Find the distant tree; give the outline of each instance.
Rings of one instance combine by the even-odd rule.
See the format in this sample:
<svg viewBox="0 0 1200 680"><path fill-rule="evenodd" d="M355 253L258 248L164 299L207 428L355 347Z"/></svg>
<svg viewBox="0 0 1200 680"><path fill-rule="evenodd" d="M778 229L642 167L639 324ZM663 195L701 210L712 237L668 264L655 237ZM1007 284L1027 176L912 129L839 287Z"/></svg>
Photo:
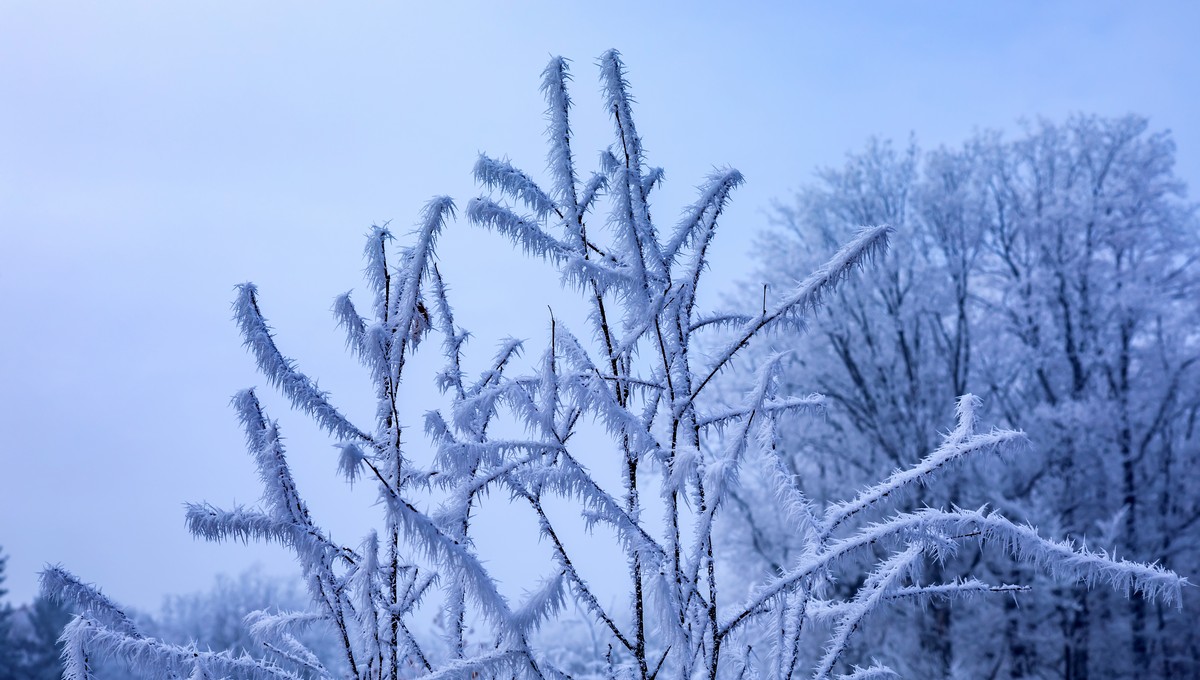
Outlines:
<svg viewBox="0 0 1200 680"><path fill-rule="evenodd" d="M24 635L18 644L21 661L22 680L59 680L63 674L63 665L61 659L63 646L60 640L64 628L71 619L71 615L60 603L49 597L43 595L36 598L28 608L28 625Z"/></svg>
<svg viewBox="0 0 1200 680"><path fill-rule="evenodd" d="M168 596L164 601L155 622L155 635L165 640L183 643L194 641L204 647L230 650L237 654L256 652L258 645L252 638L243 621L247 613L274 608L285 610L306 606L306 597L288 582L267 577L257 570L249 570L235 577L222 574L217 576L211 589L189 594Z"/></svg>
<svg viewBox="0 0 1200 680"><path fill-rule="evenodd" d="M821 398L785 393L779 356L763 360L744 396L730 399L717 377L772 331L802 326L839 284L885 248L889 227L861 229L805 279L741 312L702 314L695 301L719 218L742 176L734 170L714 171L672 231L660 231L651 217L650 197L664 175L646 164L620 55L611 50L600 58L602 90L615 135L595 174L581 180L571 145L567 62L557 57L543 73L550 145L548 190L508 162L482 155L474 167L477 180L497 195L470 201L467 219L508 237L527 254L553 264L579 296L586 329L572 329L552 313L542 352L522 376L519 341L509 341L476 379L463 367L467 333L457 325L434 253L438 236L455 209L448 197L429 202L407 247L397 252L387 229L372 229L366 250L370 313L362 316L346 294L336 299L334 313L373 382L377 405L374 427L358 427L279 349L252 284L239 286L233 316L267 380L338 442L340 472L377 492L382 516L356 547L338 544L314 522L290 472L278 425L251 389L233 401L265 489L259 508L190 505L187 520L193 533L210 540L276 540L295 551L310 598L306 611L258 611L248 621L261 650L254 657L169 643L148 636L114 603L61 568L43 572L43 586L78 612L66 633L67 679L90 679L94 652L116 654L145 676L274 680L337 676L329 662L299 640L296 632L317 621L329 626L346 674L357 679L565 677L567 665L581 676L652 678L738 677L755 675L869 678L891 673L851 647L856 630L889 605L1021 589L974 579L930 582L921 575L965 546L981 544L1066 577L1178 602L1183 581L1170 571L1047 540L994 512L946 506L897 511L892 498L936 482L942 469L1014 446L1020 433L978 427L976 398L960 396L949 430L907 467L832 503L811 502L780 463L780 423L820 407ZM761 471L773 486L777 515L788 517L800 544L792 559L740 597L722 590L735 577L717 565L721 540L713 525L751 470ZM508 498L552 552L542 583L515 602L503 596L474 540L483 496ZM626 564L627 598L616 606L602 602L580 570L582 559L567 533L562 501L588 525L612 532L610 547ZM418 407L436 451L426 463L409 436L413 416L400 387L424 340L437 334L445 366L435 379L450 403ZM570 598L601 643L581 648L590 658L559 654L551 634ZM415 630L421 601L439 609L443 635L439 645L424 644ZM608 484L591 463L618 467L618 481ZM492 272L489 285L503 285L502 272ZM610 210L594 220L602 196Z"/></svg>
<svg viewBox="0 0 1200 680"><path fill-rule="evenodd" d="M1059 125L1043 122L1011 141L988 132L955 149L897 152L885 142L872 141L841 168L825 170L778 214L779 227L764 238L762 278L772 286L785 285L859 225L887 222L898 230L893 249L877 266L845 285L805 333L787 338L794 350L783 371L788 384L812 385L829 397L829 418L783 432L789 467L818 498L891 467L909 465L928 445L938 401L960 392L981 393L1003 425L1027 431L1035 449L1001 470L980 468L914 495L908 507L947 502L972 506L988 502L1076 541L1165 564L1194 577L1200 542L1200 445L1195 430L1200 343L1194 321L1200 311L1200 230L1172 169L1174 149L1168 136L1149 132L1144 119L1077 117ZM1111 593L1052 585L1026 568L985 554L966 553L943 566L960 577L981 561L995 579L1038 585L1033 595L1000 601L1004 625L981 629L977 617L986 604L950 618L951 609L934 606L909 625L880 625L898 658L915 660L914 673L927 677L1006 675L1010 677L1194 677L1200 669L1200 648L1183 612ZM749 524L730 528L765 566L781 561L797 544L784 538L760 492L739 504Z"/></svg>
<svg viewBox="0 0 1200 680"><path fill-rule="evenodd" d="M6 555L0 554L0 680L20 680L19 659L16 641L13 628L13 607L4 599L8 592L3 586L6 579L6 564L8 559Z"/></svg>
<svg viewBox="0 0 1200 680"><path fill-rule="evenodd" d="M253 568L234 576L219 574L210 590L167 597L154 621L153 634L160 639L180 644L195 642L200 648L228 650L237 655L257 653L262 645L253 636L246 620L248 615L258 611L285 611L303 609L307 604L307 594L293 581L268 576L259 569ZM298 634L297 638L307 646L318 651L322 657L336 659L324 643L330 632L325 626L317 625L312 629Z"/></svg>
<svg viewBox="0 0 1200 680"><path fill-rule="evenodd" d="M1150 134L1145 120L1132 117L1108 120L1080 116L1063 125L1042 123L1008 145L994 145L991 161L993 217L987 236L988 305L1004 320L995 336L1009 347L1014 362L1007 368L991 367L986 376L1006 407L1006 420L1045 441L1049 474L1038 480L1036 492L1067 534L1119 551L1169 564L1195 577L1200 540L1200 486L1195 475L1200 461L1200 441L1190 432L1200 355L1194 320L1200 312L1200 232L1191 207L1181 201L1183 186L1173 174L1174 147L1166 133ZM1200 657L1192 657L1187 670L1171 665L1182 659L1169 641L1188 628L1164 627L1170 612L1158 613L1158 626L1151 626L1153 606L1078 590L1058 602L1058 617L1069 653L1065 665L1067 678L1113 674L1194 675L1200 671ZM1112 655L1115 639L1128 653Z"/></svg>

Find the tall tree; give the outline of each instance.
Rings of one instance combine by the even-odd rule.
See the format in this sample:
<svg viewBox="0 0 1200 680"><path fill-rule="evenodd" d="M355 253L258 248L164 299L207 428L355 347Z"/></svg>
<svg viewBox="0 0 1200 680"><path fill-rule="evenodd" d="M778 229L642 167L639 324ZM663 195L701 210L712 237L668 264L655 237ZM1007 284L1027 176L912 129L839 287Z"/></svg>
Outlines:
<svg viewBox="0 0 1200 680"><path fill-rule="evenodd" d="M938 400L959 392L981 393L1003 424L1027 431L1036 452L997 471L981 467L910 502L992 503L1073 540L1174 566L1191 574L1199 541L1194 469L1200 462L1193 424L1200 344L1194 331L1200 251L1194 214L1172 172L1173 148L1166 134L1151 134L1144 119L1078 117L1060 125L1043 122L1012 142L992 133L979 134L959 148L897 154L888 143L873 141L838 170L826 170L778 214L780 225L765 240L763 280L778 286L859 224L887 221L897 227L895 246L883 262L843 288L806 334L788 339L796 349L785 379L792 384L813 384L830 397L830 416L822 425L797 427L786 434L793 472L804 473L815 496L904 461L900 446L925 447ZM914 670L928 677L948 677L953 669L971 668L970 675L1124 677L1146 670L1160 677L1189 677L1200 663L1191 627L1171 624L1178 613L1104 592L1055 586L1018 565L981 554L944 565L953 571L979 560L1002 582L1036 582L1036 595L1003 601L1002 626L983 636L974 621L955 626L935 606L927 619L888 629L890 639L919 639L923 656L900 644L900 656L939 661ZM764 555L785 550L761 499L745 499L750 524L732 530Z"/></svg>
<svg viewBox="0 0 1200 680"><path fill-rule="evenodd" d="M1149 134L1145 120L1132 117L1110 120L1079 116L1060 126L1043 122L1014 142L992 147L992 227L988 233L990 302L1004 320L996 337L1007 343L1015 360L1009 369L988 375L1008 405L1008 422L1029 431L1043 445L1050 474L1039 480L1046 510L1059 520L1063 532L1128 554L1166 561L1191 572L1166 545L1191 552L1197 550L1195 487L1180 487L1173 473L1193 470L1200 452L1191 436L1182 391L1197 380L1196 362L1200 355L1191 327L1196 314L1200 245L1191 208L1179 201L1183 187L1172 174L1174 148L1166 134ZM1151 668L1161 674L1167 654L1150 655L1149 610L1143 602L1123 603L1079 590L1058 604L1064 639L1063 668L1068 679L1104 675L1104 668L1125 676ZM1112 634L1096 634L1115 617L1122 621L1123 656L1107 653ZM1092 664L1092 647L1103 656Z"/></svg>

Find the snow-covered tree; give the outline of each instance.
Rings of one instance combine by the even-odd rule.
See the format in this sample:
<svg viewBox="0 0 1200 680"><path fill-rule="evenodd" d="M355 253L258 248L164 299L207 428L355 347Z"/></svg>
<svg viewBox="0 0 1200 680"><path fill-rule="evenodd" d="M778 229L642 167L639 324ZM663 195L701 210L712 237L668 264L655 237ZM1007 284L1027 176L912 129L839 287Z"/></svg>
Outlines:
<svg viewBox="0 0 1200 680"><path fill-rule="evenodd" d="M8 556L0 554L0 680L16 680L19 676L19 661L17 644L13 632L13 607L6 601L2 601L8 591L3 586L6 576L5 572Z"/></svg>
<svg viewBox="0 0 1200 680"><path fill-rule="evenodd" d="M1145 120L1131 117L1112 120L1076 118L1063 125L1041 124L1011 144L994 147L989 169L994 188L984 264L990 293L986 303L1005 320L998 330L1016 362L988 367L986 377L1003 401L1007 421L1030 432L1045 444L1049 474L1037 483L1040 505L1057 515L1064 533L1173 566L1193 575L1200 539L1195 470L1200 461L1200 443L1191 432L1200 355L1194 320L1198 311L1200 239L1191 209L1179 200L1183 189L1172 173L1174 147L1165 133L1149 134ZM1120 640L1127 659L1118 674L1171 675L1170 665L1191 655L1189 675L1200 670L1198 650L1169 649L1177 632L1164 628L1170 612L1161 612L1151 627L1151 609L1142 601L1116 601L1104 594L1077 590L1057 603L1062 632L1071 651L1066 677L1087 678L1090 666L1114 667L1111 642Z"/></svg>
<svg viewBox="0 0 1200 680"><path fill-rule="evenodd" d="M829 396L829 416L821 423L790 428L783 435L789 463L814 495L823 496L890 466L911 464L936 419L936 402L950 391L982 394L999 424L1027 431L1035 449L997 470L980 467L914 497L909 508L932 502L993 503L1012 515L1050 527L1051 532L1166 565L1192 576L1200 535L1195 470L1200 454L1193 431L1199 351L1194 326L1200 245L1195 219L1171 170L1173 150L1168 136L1148 133L1145 120L1078 117L1060 125L1043 122L1011 142L991 133L978 135L959 148L899 153L875 140L840 168L826 170L779 213L779 227L764 240L762 277L774 286L801 271L857 225L885 220L897 226L895 245L883 261L843 287L805 334L787 338L796 350L784 371L789 384L809 384ZM1124 677L1142 670L1157 677L1191 677L1200 661L1192 627L1174 622L1181 613L1117 593L1059 586L1019 565L983 552L945 565L959 576L971 567L1007 581L1033 583L1036 593L962 611L931 607L906 625L880 626L897 657L916 660L915 672L929 676ZM759 483L739 506L748 523L730 530L768 568L797 545L780 532ZM981 630L980 613L1005 623Z"/></svg>
<svg viewBox="0 0 1200 680"><path fill-rule="evenodd" d="M435 257L437 239L456 210L449 197L430 200L403 248L384 227L368 234L366 279L372 296L363 312L344 294L333 304L337 320L373 383L378 406L373 424L352 422L276 342L253 284L240 285L233 311L247 347L270 383L337 442L341 474L378 494L382 516L356 546L335 543L310 514L291 474L278 425L254 390L243 391L232 400L265 489L259 507L188 506L192 533L209 540L274 540L294 550L312 603L305 610L251 614L251 629L263 647L252 656L170 644L144 634L117 605L60 567L44 572L44 586L77 610L65 635L68 679L90 679L93 654L116 654L146 676L271 680L333 676L332 664L299 642L295 632L317 621L329 626L344 673L357 679L592 676L607 677L885 677L890 671L849 647L857 629L886 607L1021 588L971 579L933 582L922 575L969 544L1000 552L1063 577L1175 604L1185 581L1170 571L1055 541L989 510L946 506L897 511L893 499L936 482L945 468L1019 447L1020 432L978 427L976 398L966 394L943 405L955 423L908 465L835 501L810 501L784 466L778 427L822 407L823 397L784 391L780 355L763 360L742 396L723 394L718 374L735 370L742 355L771 332L802 327L839 284L884 250L891 228L877 225L857 232L811 274L744 311L710 313L698 308L697 295L720 218L742 175L728 168L712 172L672 228L659 228L649 206L664 173L647 164L622 61L614 50L599 59L601 88L614 136L595 173L580 173L573 147L567 61L556 57L543 72L549 146L546 182L486 154L476 161L475 176L490 193L466 205L468 221L506 236L529 256L551 263L580 298L584 328L553 317L528 371L520 356L524 343L508 341L486 369L474 376L465 369L468 335L453 315L450 292ZM779 570L739 595L722 589L735 578L718 566L719 538L713 527L751 471L770 482L778 514L788 517L800 547ZM473 522L487 494L504 496L528 512L529 526L551 549L542 584L518 599L505 597L474 541ZM615 605L598 596L555 508L564 501L624 559L627 598ZM435 379L447 400L412 411L400 396L406 370L434 361L424 340L439 338L443 367ZM581 612L596 636L591 659L567 659L539 629ZM421 603L438 608L442 640L435 646L423 641ZM421 417L434 454L426 458L410 427ZM592 467L597 459L618 467L618 481L610 485Z"/></svg>

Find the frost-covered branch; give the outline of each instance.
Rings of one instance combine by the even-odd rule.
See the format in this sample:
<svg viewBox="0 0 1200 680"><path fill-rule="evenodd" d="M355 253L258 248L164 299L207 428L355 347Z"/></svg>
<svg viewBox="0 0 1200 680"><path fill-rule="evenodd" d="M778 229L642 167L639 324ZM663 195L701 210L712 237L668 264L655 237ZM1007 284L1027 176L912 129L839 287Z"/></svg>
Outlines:
<svg viewBox="0 0 1200 680"><path fill-rule="evenodd" d="M255 354L260 369L271 383L290 399L295 408L310 415L326 430L342 439L355 439L370 442L371 438L348 421L328 400L328 393L319 389L315 382L295 368L295 362L282 354L277 347L270 329L258 306L256 285L245 283L237 287L238 295L234 303L234 317L242 331L245 346Z"/></svg>
<svg viewBox="0 0 1200 680"><path fill-rule="evenodd" d="M840 250L833 258L806 279L792 292L770 310L765 310L761 316L744 324L735 337L717 354L712 366L698 382L691 395L692 402L708 384L755 335L776 325L787 324L801 327L805 315L817 307L834 286L854 269L884 250L891 230L886 225L863 230Z"/></svg>
<svg viewBox="0 0 1200 680"><path fill-rule="evenodd" d="M546 179L484 154L475 161L474 176L488 196L468 201L466 221L506 236L524 256L551 264L576 294L586 329L579 331L552 310L547 338L502 341L495 356L473 363L467 333L454 316L454 292L438 265L437 240L456 215L453 200L432 198L398 251L391 230L376 226L367 234L365 279L373 303L360 312L347 293L334 299L333 314L350 350L365 367L375 396L375 426L369 433L353 425L277 345L252 284L238 286L233 313L247 347L273 388L332 437L339 475L378 494L380 515L348 549L319 528L296 485L279 428L251 389L232 399L263 488L260 507L224 510L205 502L186 506L190 531L211 541L277 541L294 551L312 602L308 611L256 611L246 622L265 655L259 659L174 645L142 636L117 605L57 567L44 572L44 588L74 606L78 615L65 636L70 680L91 680L90 653L116 654L142 676L271 680L508 677L700 678L751 677L762 667L773 677L872 678L892 675L883 665L854 666L852 636L884 607L931 603L987 592L1023 593L1021 585L994 585L937 571L966 545L1043 569L1062 578L1178 604L1185 580L1168 570L1047 538L992 511L900 506L905 491L937 488L955 464L1015 448L1023 435L1013 430L979 431L976 398L961 396L953 431L914 451L907 466L824 505L806 492L805 470L780 428L847 400L843 395L791 394L782 354L773 354L734 389L716 380L758 337L807 324L821 304L888 245L889 226L865 227L789 292L741 310L703 310L698 294L721 217L743 176L733 168L714 171L665 238L653 221L648 197L667 175L646 162L625 67L615 50L599 60L602 95L614 136L591 175L576 169L568 62L555 57L542 74L547 136ZM776 569L742 596L731 595L718 560L733 547L720 529L730 510L781 518L788 551L771 562ZM511 602L480 540L480 514L497 512L505 497L522 512L487 519L515 532L524 526L549 544L549 561L522 565L543 580ZM572 603L592 636L590 657L568 669L553 647ZM628 590L607 602L583 546L609 551ZM440 403L414 403L402 388L408 366L433 366ZM330 658L301 644L299 631L314 624L329 628L338 652ZM769 496L754 507L746 490L758 478ZM569 536L564 506L590 536ZM500 259L488 281L503 285ZM853 324L871 321L851 309ZM914 282L895 282L905 296ZM412 435L422 422L426 442Z"/></svg>

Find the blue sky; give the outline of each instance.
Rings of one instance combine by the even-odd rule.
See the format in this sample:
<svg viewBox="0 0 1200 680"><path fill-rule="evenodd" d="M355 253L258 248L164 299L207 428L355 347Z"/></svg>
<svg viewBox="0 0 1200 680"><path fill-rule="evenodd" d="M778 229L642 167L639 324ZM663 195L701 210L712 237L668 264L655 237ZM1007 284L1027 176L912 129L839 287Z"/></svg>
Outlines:
<svg viewBox="0 0 1200 680"><path fill-rule="evenodd" d="M713 265L716 293L751 275L750 240L766 225L769 206L873 135L955 146L978 128L1014 130L1022 117L1141 113L1176 139L1179 177L1200 187L1200 50L1193 41L1200 5L1184 2L824 3L443 3L27 2L0 3L0 318L0 544L8 555L10 600L29 601L40 565L61 562L121 601L152 609L164 594L205 588L214 573L262 561L270 572L289 569L282 551L196 543L182 526L184 501L253 502L259 494L228 399L237 389L261 384L228 316L233 284L254 279L284 348L352 413L371 413L365 377L345 353L328 309L334 295L360 285L362 236L371 224L389 220L403 234L429 196L448 193L462 206L477 193L469 174L477 152L504 155L537 176L544 165L539 74L552 53L573 59L576 145L585 168L609 137L592 61L611 46L625 55L650 163L666 167L667 181L653 208L669 224L713 165L737 166L748 178L726 218ZM458 295L458 321L474 330L476 356L487 356L502 336L540 337L553 277L546 268L513 265L507 244L458 222L441 243L444 267ZM350 492L333 481L334 453L327 440L270 398L290 440L301 489L337 538L353 544L373 498L363 488ZM412 422L428 407L415 391Z"/></svg>

